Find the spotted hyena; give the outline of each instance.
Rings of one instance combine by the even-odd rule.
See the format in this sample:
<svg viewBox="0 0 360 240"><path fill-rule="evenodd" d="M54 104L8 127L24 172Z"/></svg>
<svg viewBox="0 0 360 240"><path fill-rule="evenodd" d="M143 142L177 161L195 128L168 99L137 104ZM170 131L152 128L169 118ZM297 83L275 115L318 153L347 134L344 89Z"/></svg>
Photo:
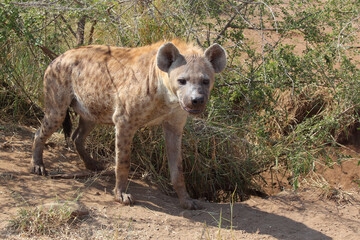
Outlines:
<svg viewBox="0 0 360 240"><path fill-rule="evenodd" d="M136 48L125 48L106 46L85 46L70 50L55 59L46 69L44 77L44 93L45 115L40 129L36 132L33 147L33 154L31 170L35 174L46 175L42 154L45 142L50 136L64 122L70 122L66 111L71 106L80 117L79 125L72 135L75 147L80 157L84 162L87 169L94 170L102 169L97 162L93 160L85 150L84 144L85 139L97 123L115 125L116 135L116 172L115 200L124 204L134 204L133 196L125 192L127 184L130 165L131 142L136 131L141 127L162 124L164 131L167 154L172 182L180 201L181 206L187 209L195 209L199 208L198 204L190 198L186 190L183 174L181 151L181 143L183 128L189 114L197 114L203 111L207 102L215 81L214 74L222 71L226 64L226 52L220 45L214 44L204 51L197 47L178 40L170 42L162 42L147 46Z"/></svg>

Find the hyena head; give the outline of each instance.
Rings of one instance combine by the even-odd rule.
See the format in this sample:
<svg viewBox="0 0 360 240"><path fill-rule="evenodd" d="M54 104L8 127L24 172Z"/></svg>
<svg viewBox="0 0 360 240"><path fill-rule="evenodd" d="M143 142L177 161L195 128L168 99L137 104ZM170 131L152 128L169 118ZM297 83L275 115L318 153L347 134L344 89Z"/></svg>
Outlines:
<svg viewBox="0 0 360 240"><path fill-rule="evenodd" d="M165 79L166 85L177 97L182 108L186 111L192 114L197 114L203 111L210 96L210 92L213 87L215 79L215 73L219 73L226 67L226 52L220 45L214 44L207 49L206 49L204 53L193 51L189 54L185 53L183 56L173 43L166 43L159 48L157 55L157 65L161 71L168 72L168 77Z"/></svg>

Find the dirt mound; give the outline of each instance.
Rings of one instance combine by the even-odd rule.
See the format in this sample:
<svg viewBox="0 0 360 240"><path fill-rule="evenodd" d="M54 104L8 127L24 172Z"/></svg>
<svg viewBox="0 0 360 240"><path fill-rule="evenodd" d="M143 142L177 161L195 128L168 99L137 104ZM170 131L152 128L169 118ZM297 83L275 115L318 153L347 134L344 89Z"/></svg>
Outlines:
<svg viewBox="0 0 360 240"><path fill-rule="evenodd" d="M278 90L275 92L273 97L274 101L271 108L275 114L271 114L267 122L268 127L269 127L272 139L279 139L283 136L287 136L293 132L299 124L310 118L316 118L317 121L327 119L333 123L326 126L331 133L335 141L344 144L350 144L356 142L360 139L360 131L358 131L360 124L358 119L359 107L351 103L344 103L339 100L334 99L331 88L326 87L312 86L311 85L301 89L296 92L290 89L284 91Z"/></svg>
<svg viewBox="0 0 360 240"><path fill-rule="evenodd" d="M279 90L275 91L274 97L275 101L272 107L273 111L277 112L277 115L274 115L269 121L270 126L273 131L273 136L278 137L283 135L287 135L293 130L295 125L299 124L307 118L310 118L321 113L323 111L328 107L329 107L333 99L331 92L328 88L322 87L323 88L316 87L316 90L312 87L306 87L301 90L301 92L295 93L291 89L283 91Z"/></svg>

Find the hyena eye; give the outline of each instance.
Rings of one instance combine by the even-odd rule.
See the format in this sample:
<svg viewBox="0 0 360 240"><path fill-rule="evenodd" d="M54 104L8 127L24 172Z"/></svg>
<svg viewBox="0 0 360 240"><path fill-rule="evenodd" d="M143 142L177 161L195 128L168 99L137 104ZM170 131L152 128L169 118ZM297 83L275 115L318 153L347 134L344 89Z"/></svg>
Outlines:
<svg viewBox="0 0 360 240"><path fill-rule="evenodd" d="M208 85L210 82L210 80L208 79L203 79L202 82L204 85Z"/></svg>
<svg viewBox="0 0 360 240"><path fill-rule="evenodd" d="M184 79L178 79L178 83L181 85L185 85L187 81Z"/></svg>

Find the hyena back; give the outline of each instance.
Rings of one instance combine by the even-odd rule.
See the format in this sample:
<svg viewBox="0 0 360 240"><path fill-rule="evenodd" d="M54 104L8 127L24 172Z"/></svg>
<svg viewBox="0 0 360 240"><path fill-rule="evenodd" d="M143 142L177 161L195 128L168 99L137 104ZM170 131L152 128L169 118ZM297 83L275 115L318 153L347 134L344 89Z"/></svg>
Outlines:
<svg viewBox="0 0 360 240"><path fill-rule="evenodd" d="M198 209L199 205L194 200L190 198L186 190L183 176L181 150L181 140L184 125L189 114L197 114L203 111L208 100L215 81L214 74L222 71L226 64L226 52L220 45L214 44L203 52L201 49L178 40L167 43L163 42L139 48L123 48L107 46L85 46L67 51L52 62L45 71L44 80L44 95L45 115L40 129L36 132L33 147L33 154L31 171L36 174L46 175L42 154L45 142L58 128L65 119L68 108L72 107L80 117L79 124L71 137L80 157L84 162L87 169L100 171L101 167L86 151L84 145L85 139L97 123L115 125L116 135L116 164L115 171L116 175L115 200L125 204L135 203L133 197L125 192L127 184L130 165L131 142L136 130L143 126L159 124L163 125L167 153L172 184L178 195L181 206L187 209Z"/></svg>

